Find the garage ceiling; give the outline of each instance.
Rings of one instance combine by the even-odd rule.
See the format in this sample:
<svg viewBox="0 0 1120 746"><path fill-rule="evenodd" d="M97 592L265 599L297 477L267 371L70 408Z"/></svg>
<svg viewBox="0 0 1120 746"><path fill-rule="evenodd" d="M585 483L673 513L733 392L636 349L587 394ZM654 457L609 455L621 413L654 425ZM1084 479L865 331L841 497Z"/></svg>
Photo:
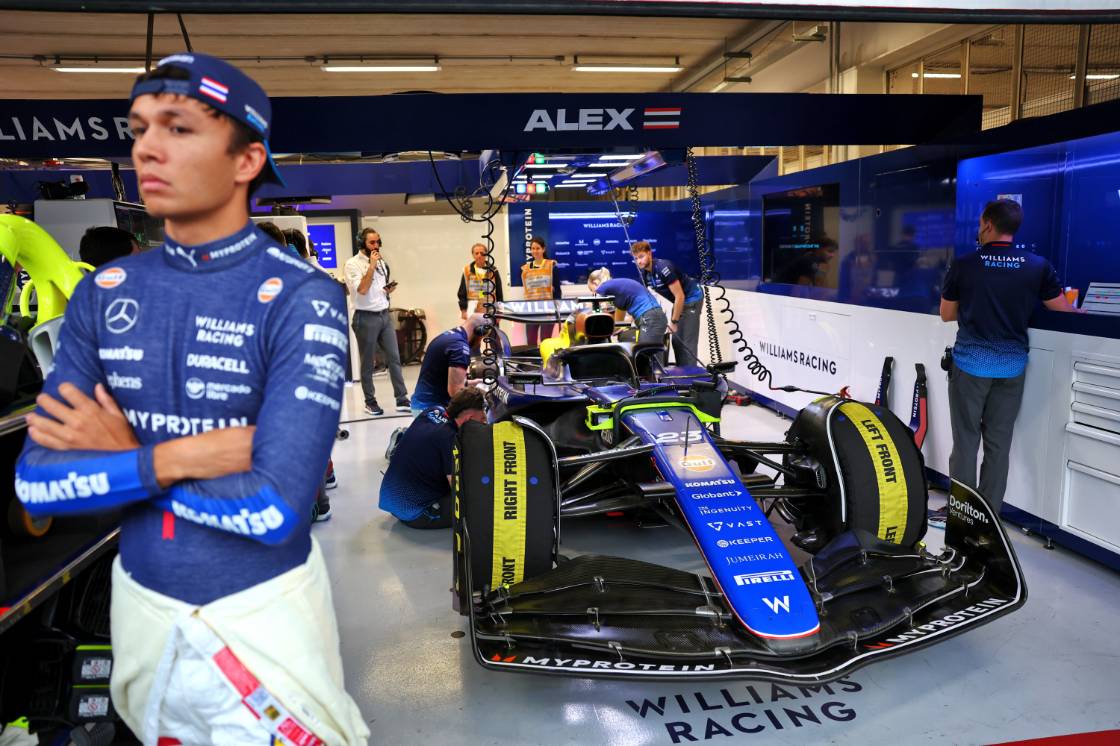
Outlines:
<svg viewBox="0 0 1120 746"><path fill-rule="evenodd" d="M776 25L773 21L713 19L516 15L280 15L185 15L183 20L194 50L233 59L273 96L371 95L420 90L453 93L518 92L591 92L679 90L679 83L723 58L723 51ZM0 98L102 98L123 96L133 77L125 74L69 74L52 71L57 55L66 66L143 66L148 18L145 14L55 13L0 11ZM321 69L325 55L337 63L358 64L357 59L439 58L439 73L328 73ZM175 14L155 15L153 53L155 58L186 48ZM679 59L680 73L596 73L572 71L576 56L580 61L626 65L671 65ZM722 65L693 91L709 91L723 76Z"/></svg>

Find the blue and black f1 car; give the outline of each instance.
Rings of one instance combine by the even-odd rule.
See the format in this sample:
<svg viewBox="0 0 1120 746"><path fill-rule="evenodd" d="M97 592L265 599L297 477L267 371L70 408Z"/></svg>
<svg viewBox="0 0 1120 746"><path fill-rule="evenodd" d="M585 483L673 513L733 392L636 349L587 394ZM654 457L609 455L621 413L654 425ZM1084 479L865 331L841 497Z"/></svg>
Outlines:
<svg viewBox="0 0 1120 746"><path fill-rule="evenodd" d="M782 443L741 441L721 437L719 425L729 366L666 367L659 358L662 346L603 341L608 322L592 309L567 322L573 343L542 360L534 350L515 350L502 343L491 401L491 424L467 423L459 437L455 482L455 607L467 617L474 655L485 668L585 676L672 678L746 677L810 683L830 680L870 662L929 646L1014 611L1026 601L1026 586L1009 540L985 500L970 488L953 483L943 552L935 555L925 548L927 493L923 460L910 429L883 406L824 396L799 412ZM708 571L700 573L606 554L565 557L558 552L562 526L569 518L617 511L656 514L691 535ZM558 318L571 310L540 301L500 304L502 318L531 323Z"/></svg>

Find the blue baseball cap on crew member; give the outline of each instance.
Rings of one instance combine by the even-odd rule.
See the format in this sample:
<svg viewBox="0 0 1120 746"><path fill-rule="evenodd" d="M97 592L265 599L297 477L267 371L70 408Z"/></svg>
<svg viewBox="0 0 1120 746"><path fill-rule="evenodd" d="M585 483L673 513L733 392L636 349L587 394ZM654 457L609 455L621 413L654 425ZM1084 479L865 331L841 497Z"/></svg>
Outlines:
<svg viewBox="0 0 1120 746"><path fill-rule="evenodd" d="M191 52L174 54L161 59L153 71L169 66L176 69L172 76L156 77L140 76L131 91L130 102L145 94L171 93L196 99L242 123L260 136L267 152L267 162L263 171L264 181L285 185L272 157L269 141L271 126L271 105L267 95L258 83L234 66L223 60L209 55Z"/></svg>

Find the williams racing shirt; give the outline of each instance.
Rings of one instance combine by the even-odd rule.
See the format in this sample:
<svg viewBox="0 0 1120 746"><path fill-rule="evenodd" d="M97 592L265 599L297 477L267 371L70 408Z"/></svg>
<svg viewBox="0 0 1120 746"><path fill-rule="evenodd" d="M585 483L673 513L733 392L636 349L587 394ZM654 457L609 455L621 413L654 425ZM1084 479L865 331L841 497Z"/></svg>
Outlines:
<svg viewBox="0 0 1120 746"><path fill-rule="evenodd" d="M687 274L679 270L673 262L663 259L654 258L652 264L652 271L643 270L639 268L643 283L649 288L671 302L675 300L670 287L673 282L680 282L685 304L699 303L703 300L703 292L696 280Z"/></svg>
<svg viewBox="0 0 1120 746"><path fill-rule="evenodd" d="M957 336L953 351L954 361L959 369L973 376L991 378L1012 378L1024 373L1028 359L1028 331L1030 318L1040 302L1057 297L1062 291L1056 272L1050 262L1044 258L1006 242L991 242L970 253L957 257L949 267L943 282L942 296L945 300L959 302Z"/></svg>
<svg viewBox="0 0 1120 746"><path fill-rule="evenodd" d="M452 451L457 431L456 422L449 418L443 406L432 406L422 412L402 435L381 485L379 496L379 507L405 522L419 518L427 508L451 492L447 477L454 472Z"/></svg>
<svg viewBox="0 0 1120 746"><path fill-rule="evenodd" d="M104 383L126 415L141 447L121 452L49 450L27 439L16 469L16 493L31 515L65 515L124 507L119 550L124 570L145 587L192 604L204 604L272 578L307 560L311 511L339 421L348 343L345 298L335 282L249 224L232 236L204 245L184 246L169 240L162 248L118 260L79 282L67 308L54 364L42 390L56 397L60 383L69 381L92 398L95 384ZM151 450L161 442L214 429L255 425L251 471L209 480L183 481L161 491L155 480Z"/></svg>

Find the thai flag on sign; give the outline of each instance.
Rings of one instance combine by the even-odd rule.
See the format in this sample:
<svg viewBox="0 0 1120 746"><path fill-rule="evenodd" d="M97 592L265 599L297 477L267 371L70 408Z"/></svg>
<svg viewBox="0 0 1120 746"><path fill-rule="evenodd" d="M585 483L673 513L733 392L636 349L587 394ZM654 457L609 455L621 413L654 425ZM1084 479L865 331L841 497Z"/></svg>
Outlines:
<svg viewBox="0 0 1120 746"><path fill-rule="evenodd" d="M223 103L227 102L227 97L229 93L229 88L208 77L202 77L199 87L199 92Z"/></svg>
<svg viewBox="0 0 1120 746"><path fill-rule="evenodd" d="M644 108L644 114L643 129L670 129L679 128L680 124L681 108L677 107L674 108Z"/></svg>

